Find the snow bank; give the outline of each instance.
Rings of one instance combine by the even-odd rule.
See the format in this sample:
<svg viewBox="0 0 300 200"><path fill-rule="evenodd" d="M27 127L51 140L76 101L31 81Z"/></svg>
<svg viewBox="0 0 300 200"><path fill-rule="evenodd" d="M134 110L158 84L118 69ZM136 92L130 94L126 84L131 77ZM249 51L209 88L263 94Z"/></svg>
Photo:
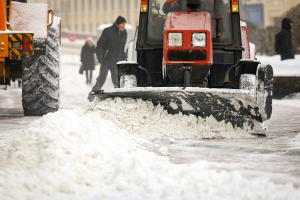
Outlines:
<svg viewBox="0 0 300 200"><path fill-rule="evenodd" d="M47 37L47 25L48 9L48 5L46 4L38 3L25 3L11 2L10 24L12 28L13 31L33 31L34 33L34 38L40 38L42 39Z"/></svg>
<svg viewBox="0 0 300 200"><path fill-rule="evenodd" d="M290 59L282 61L281 60L280 55L276 55L274 56L256 56L258 60L259 61L263 64L271 64L273 68L275 77L288 76L300 76L300 55L295 55L295 59Z"/></svg>
<svg viewBox="0 0 300 200"><path fill-rule="evenodd" d="M300 107L300 100L298 99L286 99L284 100L273 100L273 106L283 106L290 107L294 107L294 109L299 109Z"/></svg>
<svg viewBox="0 0 300 200"><path fill-rule="evenodd" d="M49 114L32 123L22 136L0 152L0 200L37 199L133 199L300 199L300 190L294 188L292 184L274 184L267 177L247 179L238 172L218 171L210 168L208 162L203 161L190 164L183 164L179 165L170 163L167 157L161 156L142 150L150 144L149 140L143 139L152 134L160 138L169 137L163 134L172 135L177 138L197 136L187 132L192 128L199 129L199 133L212 131L207 122L202 125L194 117L173 116L167 115L160 106L155 107L148 102L116 99L100 102L96 101L76 110L61 110L55 113ZM160 148L160 153L167 154L168 149ZM214 123L214 130L218 130L218 124ZM182 123L176 119L182 117ZM163 131L158 130L159 126ZM142 124L141 128L137 124Z"/></svg>
<svg viewBox="0 0 300 200"><path fill-rule="evenodd" d="M287 96L282 99L286 100L300 100L300 93L294 93L292 94Z"/></svg>

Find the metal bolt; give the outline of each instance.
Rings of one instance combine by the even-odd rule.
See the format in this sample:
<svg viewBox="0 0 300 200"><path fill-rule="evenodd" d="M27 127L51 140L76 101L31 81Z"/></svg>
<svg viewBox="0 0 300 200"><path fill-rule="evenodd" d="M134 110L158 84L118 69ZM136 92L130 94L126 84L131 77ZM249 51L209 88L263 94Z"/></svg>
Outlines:
<svg viewBox="0 0 300 200"><path fill-rule="evenodd" d="M3 43L2 41L1 46L4 47L4 42Z"/></svg>

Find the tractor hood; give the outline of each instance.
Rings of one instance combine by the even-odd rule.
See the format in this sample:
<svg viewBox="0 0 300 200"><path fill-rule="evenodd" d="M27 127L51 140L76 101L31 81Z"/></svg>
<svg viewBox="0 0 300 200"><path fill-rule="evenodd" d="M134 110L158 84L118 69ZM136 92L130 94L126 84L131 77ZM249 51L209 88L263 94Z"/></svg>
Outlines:
<svg viewBox="0 0 300 200"><path fill-rule="evenodd" d="M180 12L174 12L168 13L165 21L164 34L164 56L163 65L188 65L199 66L204 65L208 66L212 65L213 61L212 46L212 29L211 16L209 12L205 11L192 12L188 11L184 11Z"/></svg>

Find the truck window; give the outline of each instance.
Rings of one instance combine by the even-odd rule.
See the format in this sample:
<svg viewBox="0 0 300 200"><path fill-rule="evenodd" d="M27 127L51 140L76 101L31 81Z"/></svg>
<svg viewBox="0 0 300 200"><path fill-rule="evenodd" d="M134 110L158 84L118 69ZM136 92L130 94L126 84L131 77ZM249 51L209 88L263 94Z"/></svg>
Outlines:
<svg viewBox="0 0 300 200"><path fill-rule="evenodd" d="M164 5L167 0L149 0L148 22L147 27L147 42L152 43L158 44L159 43L163 43L164 36L163 31L164 33L164 25L167 13L177 11L187 11L187 0L178 0L178 4L177 8L171 8L167 6L164 7ZM222 0L224 5L222 10L223 16L223 20L221 20L220 26L222 34L221 38L220 43L230 43L232 40L231 12L230 9L230 0ZM217 36L215 34L216 22L213 18L214 18L214 0L201 0L201 6L197 11L209 11L212 17L213 39Z"/></svg>

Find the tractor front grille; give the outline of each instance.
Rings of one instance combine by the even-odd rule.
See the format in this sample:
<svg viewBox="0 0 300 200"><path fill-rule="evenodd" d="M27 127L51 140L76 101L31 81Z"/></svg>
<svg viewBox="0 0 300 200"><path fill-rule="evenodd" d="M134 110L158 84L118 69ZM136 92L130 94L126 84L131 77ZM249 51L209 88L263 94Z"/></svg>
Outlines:
<svg viewBox="0 0 300 200"><path fill-rule="evenodd" d="M204 50L169 50L168 53L168 60L171 61L205 61L207 58L207 52Z"/></svg>

